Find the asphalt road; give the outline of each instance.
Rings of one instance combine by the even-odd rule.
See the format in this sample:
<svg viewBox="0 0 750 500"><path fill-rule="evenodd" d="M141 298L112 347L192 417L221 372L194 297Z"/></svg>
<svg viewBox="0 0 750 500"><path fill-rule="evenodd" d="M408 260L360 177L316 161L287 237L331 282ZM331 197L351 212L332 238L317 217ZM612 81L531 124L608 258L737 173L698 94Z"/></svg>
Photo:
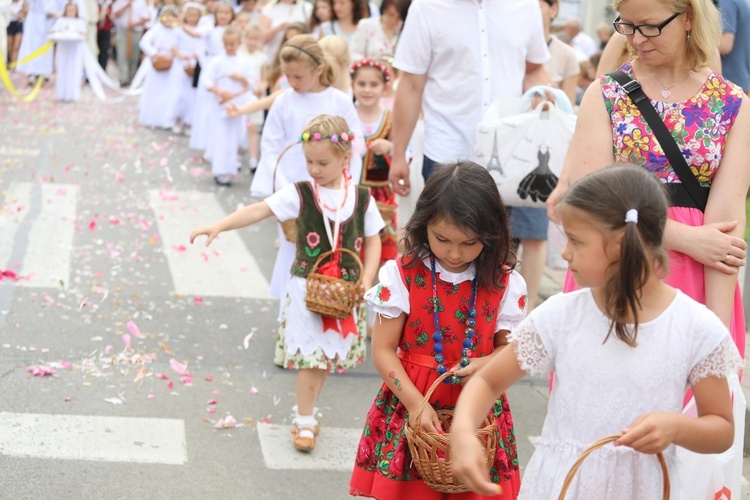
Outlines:
<svg viewBox="0 0 750 500"><path fill-rule="evenodd" d="M267 287L275 256L276 228L270 221L219 239L210 249L188 244L189 229L253 201L248 196L250 177L246 168L232 188L218 188L197 152L188 150L186 137L137 125L136 97L113 103L99 103L87 89L76 104L56 104L52 87L46 87L32 104L0 102L0 456L0 498L207 499L348 498L348 478L362 421L381 382L370 360L354 371L330 376L319 403L322 429L317 450L307 456L293 450L288 432L294 400L294 374L272 365L277 302L268 298ZM522 466L533 452L532 438L540 433L546 406L546 380L525 380L510 392ZM230 415L237 423L233 428L215 428Z"/></svg>

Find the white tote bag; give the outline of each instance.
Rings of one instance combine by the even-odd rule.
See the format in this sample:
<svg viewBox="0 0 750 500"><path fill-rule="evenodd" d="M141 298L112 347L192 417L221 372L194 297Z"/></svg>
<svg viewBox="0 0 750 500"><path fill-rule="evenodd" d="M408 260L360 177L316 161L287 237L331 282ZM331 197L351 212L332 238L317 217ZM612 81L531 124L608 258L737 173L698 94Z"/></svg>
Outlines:
<svg viewBox="0 0 750 500"><path fill-rule="evenodd" d="M718 454L698 454L680 447L676 449L680 481L681 498L693 500L733 500L742 498L741 491L745 422L746 400L737 375L732 375L729 379L729 383L732 399L735 435L732 446L725 452ZM687 405L683 410L683 414L693 417L697 417L697 411L695 399L691 398Z"/></svg>
<svg viewBox="0 0 750 500"><path fill-rule="evenodd" d="M497 119L487 116L477 127L476 147L475 154L477 163L486 167L494 178L504 202L509 206L545 207L545 202L557 183L575 126L576 116L562 111L553 104L549 102L549 110L543 110L541 105L527 112Z"/></svg>

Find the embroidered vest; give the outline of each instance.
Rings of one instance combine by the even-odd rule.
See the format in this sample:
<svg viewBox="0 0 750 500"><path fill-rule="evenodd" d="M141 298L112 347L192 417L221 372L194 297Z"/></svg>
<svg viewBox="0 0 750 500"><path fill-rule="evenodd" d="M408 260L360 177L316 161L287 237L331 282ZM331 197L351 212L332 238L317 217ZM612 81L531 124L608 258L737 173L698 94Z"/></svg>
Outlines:
<svg viewBox="0 0 750 500"><path fill-rule="evenodd" d="M326 234L323 212L316 199L312 184L308 181L295 183L301 202L300 214L296 221L297 233L297 253L290 272L294 276L306 277L311 270L320 255L332 249ZM361 257L365 225L364 220L366 211L370 198L366 187L356 186L355 212L348 219L340 222L340 231L341 247L351 250ZM355 281L359 279L360 269L355 260L348 254L340 253L340 265L342 273L342 278L348 281ZM334 221L330 221L331 229L333 229ZM329 260L325 259L321 265Z"/></svg>
<svg viewBox="0 0 750 500"><path fill-rule="evenodd" d="M389 186L388 178L390 166L390 158L382 155L377 155L368 149L363 159L362 177L361 184L370 187L385 187ZM367 143L379 139L392 140L392 114L390 110L386 109L378 129L371 135L365 137Z"/></svg>

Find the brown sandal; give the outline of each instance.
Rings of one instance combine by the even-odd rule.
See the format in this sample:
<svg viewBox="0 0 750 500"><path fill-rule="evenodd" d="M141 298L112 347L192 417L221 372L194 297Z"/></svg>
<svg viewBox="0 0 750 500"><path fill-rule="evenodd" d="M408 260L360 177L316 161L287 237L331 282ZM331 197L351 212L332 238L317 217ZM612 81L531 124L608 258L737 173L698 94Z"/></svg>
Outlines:
<svg viewBox="0 0 750 500"><path fill-rule="evenodd" d="M293 444L298 450L308 452L313 450L316 444L316 437L319 432L319 426L314 426L314 428L306 427L297 427L296 424L292 430ZM303 436L300 435L303 430L309 431L313 433L313 437Z"/></svg>

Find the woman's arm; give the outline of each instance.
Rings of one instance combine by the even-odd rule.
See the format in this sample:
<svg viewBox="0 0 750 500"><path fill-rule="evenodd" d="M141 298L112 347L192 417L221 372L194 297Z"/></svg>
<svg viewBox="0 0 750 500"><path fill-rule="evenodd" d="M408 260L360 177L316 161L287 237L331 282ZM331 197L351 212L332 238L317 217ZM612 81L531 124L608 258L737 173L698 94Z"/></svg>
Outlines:
<svg viewBox="0 0 750 500"><path fill-rule="evenodd" d="M680 413L660 412L648 413L640 416L623 431L623 436L615 442L616 446L629 446L640 452L652 454L659 453L672 443L697 453L721 453L727 450L732 444L734 433L734 426L731 402L727 379L714 377L706 377L692 386L698 412L698 418L693 418Z"/></svg>
<svg viewBox="0 0 750 500"><path fill-rule="evenodd" d="M704 273L707 307L717 314L727 327L730 328L737 276L740 267L745 264L745 248L744 235L746 220L745 210L747 193L750 186L750 171L747 167L747 161L750 156L750 104L744 98L738 116L727 137L721 164L713 179L704 218L704 224L713 224L725 221L737 221L736 227L720 235L721 239L714 240L714 249L721 247L721 254L714 265L704 267Z"/></svg>
<svg viewBox="0 0 750 500"><path fill-rule="evenodd" d="M455 475L474 492L485 495L498 494L500 487L490 481L489 475L484 472L486 459L479 443L474 434L497 397L527 374L519 366L513 349L504 348L491 361L470 380L462 390L457 403L451 428L451 447L450 458Z"/></svg>
<svg viewBox="0 0 750 500"><path fill-rule="evenodd" d="M203 235L209 236L206 242L207 247L217 237L220 232L236 229L248 226L274 215L269 206L264 200L263 201L244 207L217 222L212 225L199 227L190 234L190 243L192 244L198 236Z"/></svg>
<svg viewBox="0 0 750 500"><path fill-rule="evenodd" d="M580 106L575 130L568 149L559 181L546 202L548 215L551 220L559 221L554 209L571 184L580 177L614 163L612 127L610 117L605 106L600 83L597 79L588 87Z"/></svg>

